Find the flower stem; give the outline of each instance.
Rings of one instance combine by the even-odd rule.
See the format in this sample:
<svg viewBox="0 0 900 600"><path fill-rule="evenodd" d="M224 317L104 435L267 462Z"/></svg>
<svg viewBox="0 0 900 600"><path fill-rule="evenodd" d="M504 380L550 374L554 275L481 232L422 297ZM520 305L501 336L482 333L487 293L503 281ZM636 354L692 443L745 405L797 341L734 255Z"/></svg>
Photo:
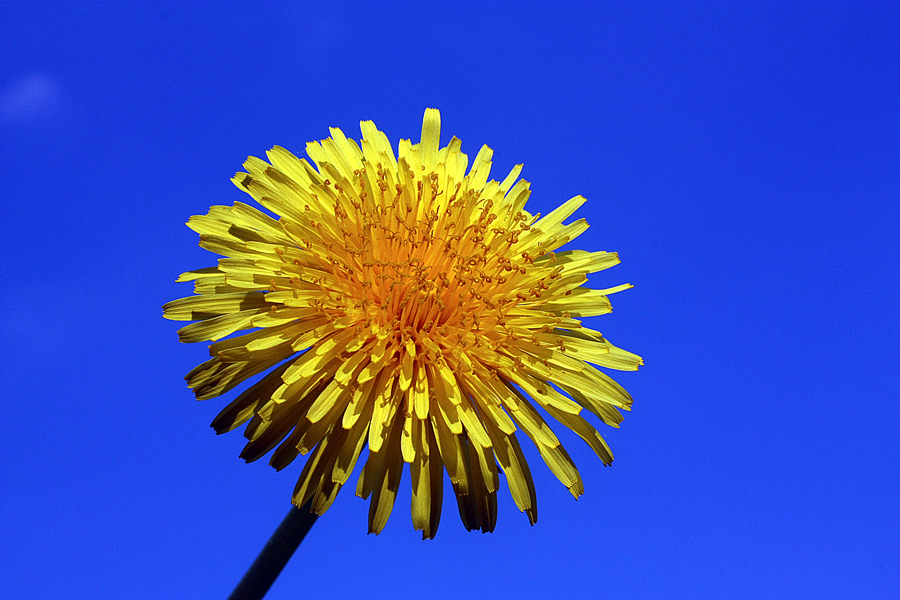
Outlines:
<svg viewBox="0 0 900 600"><path fill-rule="evenodd" d="M310 511L312 499L300 508L292 507L227 600L259 600L263 598L316 520L318 516Z"/></svg>

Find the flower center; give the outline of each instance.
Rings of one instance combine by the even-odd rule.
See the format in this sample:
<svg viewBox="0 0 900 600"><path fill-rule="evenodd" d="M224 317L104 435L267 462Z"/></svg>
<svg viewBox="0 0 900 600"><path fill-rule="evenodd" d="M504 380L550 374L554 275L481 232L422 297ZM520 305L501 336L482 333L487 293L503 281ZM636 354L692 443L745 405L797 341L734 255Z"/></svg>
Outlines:
<svg viewBox="0 0 900 600"><path fill-rule="evenodd" d="M507 338L518 339L517 333L507 328L506 314L518 304L540 298L562 269L552 267L553 256L543 258L514 250L523 236L541 233L531 225L538 219L503 202L498 203L461 183L455 185L444 202L439 175L432 172L418 177L408 168L408 182L392 184L390 171L377 167L373 178L370 169L355 170L356 182L324 180L314 200L326 198L333 210L316 214L320 221L310 219L307 226L286 223L285 228L302 242L303 258L293 257L299 277L291 280L298 294L308 293L311 284L319 288L319 308L331 319L345 319L379 339L392 338L403 348L409 340L421 351L440 352L461 347L502 346Z"/></svg>

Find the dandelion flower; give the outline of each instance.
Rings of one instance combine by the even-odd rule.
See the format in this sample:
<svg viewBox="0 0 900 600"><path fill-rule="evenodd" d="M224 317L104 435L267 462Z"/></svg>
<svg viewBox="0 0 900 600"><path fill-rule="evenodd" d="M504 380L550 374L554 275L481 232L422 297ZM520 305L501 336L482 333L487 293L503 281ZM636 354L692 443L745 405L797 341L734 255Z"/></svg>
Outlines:
<svg viewBox="0 0 900 600"><path fill-rule="evenodd" d="M440 148L440 113L430 108L425 112L420 144L401 139L396 156L385 134L370 121L362 121L359 144L334 127L330 138L306 145L312 164L277 146L267 153L268 162L251 156L231 181L277 218L243 203L212 207L206 215L191 217L187 225L200 234L200 246L222 256L215 267L186 272L177 280L194 282L196 295L165 304L165 318L195 322L178 330L182 342L208 342L211 358L185 376L198 399L215 398L255 375L266 374L232 401L211 423L218 434L247 423L242 458L252 462L271 452L270 464L280 471L301 454L308 456L292 496L293 503L324 514L368 447L355 494L370 499L369 532L380 533L392 511L406 463L411 477L413 526L431 539L438 529L446 469L466 529L494 530L501 470L516 505L535 523L537 507L534 483L517 434L522 431L536 446L546 465L576 498L584 492L580 473L545 419L545 413L585 440L607 466L614 458L605 440L582 415L583 409L616 428L633 401L626 391L595 366L636 371L643 359L617 347L578 319L611 312L608 295L632 287L628 284L606 289L586 289L587 275L618 264L617 253L557 249L587 230L583 219L563 224L586 200L575 196L542 218L524 210L530 191L518 165L500 182L488 180L493 150L483 145L469 168L459 138Z"/></svg>

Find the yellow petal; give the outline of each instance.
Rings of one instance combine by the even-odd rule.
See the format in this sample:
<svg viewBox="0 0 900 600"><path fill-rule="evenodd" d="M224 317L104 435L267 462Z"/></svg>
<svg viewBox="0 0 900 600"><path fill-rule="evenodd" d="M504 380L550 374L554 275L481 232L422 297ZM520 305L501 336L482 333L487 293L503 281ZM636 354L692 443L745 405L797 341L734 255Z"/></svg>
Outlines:
<svg viewBox="0 0 900 600"><path fill-rule="evenodd" d="M441 126L440 113L437 109L427 108L424 114L419 152L422 163L426 170L431 170L436 161L439 147L440 130Z"/></svg>
<svg viewBox="0 0 900 600"><path fill-rule="evenodd" d="M346 483L356 464L366 441L366 434L369 427L372 410L372 403L366 403L361 407L362 412L353 422L349 428L345 426L343 427L348 430L335 462L332 473L332 480L342 484Z"/></svg>
<svg viewBox="0 0 900 600"><path fill-rule="evenodd" d="M415 384L412 390L413 407L416 415L419 419L423 420L428 417L429 403L430 403L428 390L429 386L427 372L423 363L417 363L415 371Z"/></svg>
<svg viewBox="0 0 900 600"><path fill-rule="evenodd" d="M370 505L369 516L369 532L377 534L382 531L391 513L398 491L404 465L399 447L399 433L400 427L394 427L394 433L387 449L383 465L383 471L380 475L380 484L376 486Z"/></svg>
<svg viewBox="0 0 900 600"><path fill-rule="evenodd" d="M403 418L403 426L401 440L401 450L404 462L411 463L414 461L418 449L417 445L420 440L419 431L421 424L418 418L413 413L408 413L397 418Z"/></svg>
<svg viewBox="0 0 900 600"><path fill-rule="evenodd" d="M492 440L495 455L503 470L513 499L520 511L526 512L532 525L537 521L537 502L535 488L530 470L515 436L505 434L488 422L487 428Z"/></svg>
<svg viewBox="0 0 900 600"><path fill-rule="evenodd" d="M614 459L611 450L599 432L595 429L581 416L568 413L549 407L547 412L562 424L573 431L587 443L595 452L605 465L610 465Z"/></svg>

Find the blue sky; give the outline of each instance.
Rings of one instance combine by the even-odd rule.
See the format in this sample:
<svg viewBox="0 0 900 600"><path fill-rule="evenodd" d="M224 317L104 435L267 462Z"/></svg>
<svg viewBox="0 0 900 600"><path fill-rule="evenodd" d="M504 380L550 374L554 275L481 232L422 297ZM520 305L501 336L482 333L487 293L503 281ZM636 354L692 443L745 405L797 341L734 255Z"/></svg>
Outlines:
<svg viewBox="0 0 900 600"><path fill-rule="evenodd" d="M521 162L533 191L528 207L540 213L579 193L590 200L579 212L593 225L577 246L620 252L623 263L591 279L600 288L630 281L636 288L612 297L615 313L588 321L616 344L645 356L642 371L615 375L636 399L620 430L603 429L617 460L607 469L579 439L559 432L585 479L586 493L576 503L529 449L539 497L540 521L531 528L503 489L495 533L466 533L448 497L437 539L423 543L409 521L408 476L385 532L366 536L367 504L345 491L310 534L268 597L456 598L461 593L487 598L900 598L900 435L898 235L900 231L900 9L889 3L565 3L491 6L472 3L237 4L13 2L0 15L0 147L3 157L0 244L0 416L5 424L0 501L0 556L4 593L17 598L225 598L285 513L300 464L277 474L263 462L243 464L241 433L215 437L208 425L227 399L196 402L181 380L207 350L177 343L176 324L161 319L161 304L191 292L175 275L214 263L183 222L211 206L248 199L228 181L244 160L279 144L301 155L307 141L325 138L331 125L358 139L358 121L371 118L393 140L418 136L425 107L441 108L444 144L455 134L471 157L483 142L494 148L495 177Z"/></svg>

